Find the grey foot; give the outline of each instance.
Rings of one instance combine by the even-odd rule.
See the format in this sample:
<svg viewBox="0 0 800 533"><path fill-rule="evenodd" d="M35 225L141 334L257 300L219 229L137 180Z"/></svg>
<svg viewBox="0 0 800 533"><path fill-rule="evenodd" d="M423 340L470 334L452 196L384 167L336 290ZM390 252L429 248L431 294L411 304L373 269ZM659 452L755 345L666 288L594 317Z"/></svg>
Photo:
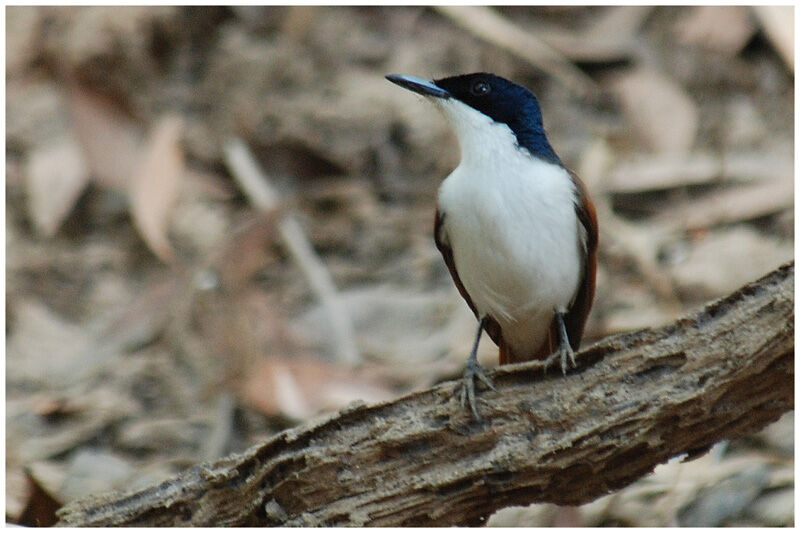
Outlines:
<svg viewBox="0 0 800 533"><path fill-rule="evenodd" d="M559 348L548 357L544 362L544 371L546 371L550 364L558 360L560 364L563 373L565 376L568 366L568 362L571 363L572 369L577 366L574 352L568 344L563 344Z"/></svg>
<svg viewBox="0 0 800 533"><path fill-rule="evenodd" d="M490 379L486 375L480 364L475 360L471 358L467 363L462 380L460 396L462 406L466 408L468 404L475 420L481 420L476 407L475 382L476 378L484 384L488 388L492 390L496 390Z"/></svg>

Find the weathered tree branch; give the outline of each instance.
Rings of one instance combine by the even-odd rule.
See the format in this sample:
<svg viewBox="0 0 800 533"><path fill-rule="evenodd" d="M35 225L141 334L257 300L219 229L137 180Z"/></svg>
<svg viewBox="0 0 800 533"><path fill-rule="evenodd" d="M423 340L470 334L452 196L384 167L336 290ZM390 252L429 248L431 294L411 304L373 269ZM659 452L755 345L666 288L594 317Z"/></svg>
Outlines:
<svg viewBox="0 0 800 533"><path fill-rule="evenodd" d="M604 339L578 354L578 366L564 377L555 369L545 374L536 362L504 367L491 373L498 391L481 391L479 408L484 420L476 423L458 403L454 381L385 404L351 407L329 417L282 433L247 452L209 464L201 464L160 485L126 495L106 494L74 502L59 511L63 525L184 525L420 525L479 524L498 508L540 502L582 504L633 482L673 456L700 454L716 441L753 433L793 407L794 263L790 263L738 291L664 327L637 331Z"/></svg>

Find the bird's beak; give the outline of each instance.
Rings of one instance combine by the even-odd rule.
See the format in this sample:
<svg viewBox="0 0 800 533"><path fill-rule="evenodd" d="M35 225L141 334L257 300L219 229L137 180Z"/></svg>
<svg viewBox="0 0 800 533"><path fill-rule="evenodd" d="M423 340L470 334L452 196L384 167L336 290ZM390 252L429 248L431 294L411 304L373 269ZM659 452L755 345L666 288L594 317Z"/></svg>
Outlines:
<svg viewBox="0 0 800 533"><path fill-rule="evenodd" d="M390 74L385 78L402 87L422 95L446 99L451 96L449 92L439 87L432 81L417 77L408 75Z"/></svg>

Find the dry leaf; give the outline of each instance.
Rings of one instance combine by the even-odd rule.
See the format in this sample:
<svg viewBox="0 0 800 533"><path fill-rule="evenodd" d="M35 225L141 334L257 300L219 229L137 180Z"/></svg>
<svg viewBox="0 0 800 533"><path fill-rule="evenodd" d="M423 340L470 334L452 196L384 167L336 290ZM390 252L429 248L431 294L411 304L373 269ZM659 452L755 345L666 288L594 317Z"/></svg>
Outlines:
<svg viewBox="0 0 800 533"><path fill-rule="evenodd" d="M93 373L100 370L97 366L112 359L105 349L98 347L95 340L86 325L69 322L38 301L30 299L18 299L14 307L15 313L15 326L6 343L7 353L7 382L13 384L25 384L30 387L57 390L67 384L74 384L91 377Z"/></svg>
<svg viewBox="0 0 800 533"><path fill-rule="evenodd" d="M694 499L685 505L678 513L679 525L693 527L714 527L723 526L743 513L759 494L768 487L769 468L764 464L760 463L736 473L728 478L710 487L706 487L699 491Z"/></svg>
<svg viewBox="0 0 800 533"><path fill-rule="evenodd" d="M768 447L776 450L788 457L794 457L795 444L795 435L794 412L793 411L783 415L779 420L763 429L757 436L763 440Z"/></svg>
<svg viewBox="0 0 800 533"><path fill-rule="evenodd" d="M620 76L612 82L612 89L617 93L631 126L641 137L644 143L655 152L662 152L680 155L687 153L692 146L698 129L698 112L695 104L687 93L674 81L657 71L645 68L640 68Z"/></svg>
<svg viewBox="0 0 800 533"><path fill-rule="evenodd" d="M273 212L258 213L247 220L231 231L223 244L217 264L221 283L228 291L239 291L245 288L256 272L275 261L271 253L271 248L278 239L276 224L277 213Z"/></svg>
<svg viewBox="0 0 800 533"><path fill-rule="evenodd" d="M770 527L794 526L794 488L790 487L776 491L765 491L751 506L748 510L748 514L754 516L758 524Z"/></svg>
<svg viewBox="0 0 800 533"><path fill-rule="evenodd" d="M658 219L664 225L691 231L704 229L719 224L751 220L790 209L794 206L794 182L788 179L763 182L746 186L736 187L716 192L691 200L664 212Z"/></svg>
<svg viewBox="0 0 800 533"><path fill-rule="evenodd" d="M63 392L64 403L63 412L70 415L53 421L43 418L31 416L32 407L35 399L22 398L7 401L7 449L19 462L26 463L60 457L70 451L95 443L112 428L117 428L120 423L138 414L139 407L127 392L121 390L119 385L106 378L108 382L91 385L95 388L88 390L85 382L64 381L60 387L70 389ZM117 359L114 367L119 367L121 363Z"/></svg>
<svg viewBox="0 0 800 533"><path fill-rule="evenodd" d="M205 198L216 201L226 202L231 200L236 197L237 193L233 186L218 173L216 173L195 168L187 168L185 172L184 184L189 191L194 194L198 194Z"/></svg>
<svg viewBox="0 0 800 533"><path fill-rule="evenodd" d="M173 315L176 307L175 302L179 300L183 280L181 274L174 274L162 280L158 280L142 288L131 298L125 300L125 306L121 308L117 315L110 317L110 321L101 331L99 336L106 345L122 351L134 351L150 343L164 331Z"/></svg>
<svg viewBox="0 0 800 533"><path fill-rule="evenodd" d="M272 366L270 375L271 379L271 391L276 402L279 412L290 418L297 419L304 419L310 417L314 412L307 401L296 379L286 364L279 361L274 361ZM303 374L307 380L310 374Z"/></svg>
<svg viewBox="0 0 800 533"><path fill-rule="evenodd" d="M53 143L37 147L32 150L27 161L26 183L28 212L37 230L46 237L52 237L69 214L88 182L89 175L80 148L71 138L61 137Z"/></svg>
<svg viewBox="0 0 800 533"><path fill-rule="evenodd" d="M77 138L83 150L92 178L104 186L122 189L131 177L139 157L141 135L138 129L122 110L103 97L76 83L70 83L69 100L72 113L73 125Z"/></svg>
<svg viewBox="0 0 800 533"><path fill-rule="evenodd" d="M414 291L407 288L385 284L359 286L340 293L342 304L353 321L354 330L360 333L356 338L358 350L374 360L412 362L416 364L434 360L444 353L464 354L456 357L467 357L474 335L475 319L454 289L448 287L444 290L430 291ZM293 327L297 336L321 352L330 350L332 330L320 306L311 309L293 322ZM496 360L496 350L490 341L481 344L480 356L485 350ZM464 340L464 345L453 346L454 339Z"/></svg>
<svg viewBox="0 0 800 533"><path fill-rule="evenodd" d="M261 361L249 373L242 390L243 400L268 415L280 415L295 419L305 419L320 412L337 410L357 400L361 400L369 403L389 400L395 396L394 392L382 384L358 374L351 369L314 358L280 358L274 357Z"/></svg>
<svg viewBox="0 0 800 533"><path fill-rule="evenodd" d="M44 8L46 20L54 19L69 20L69 24L64 25L62 31L47 31L47 45L58 49L58 60L67 65L85 65L95 60L104 59L110 55L114 58L122 49L129 54L125 59L131 62L138 60L137 54L145 55L150 45L151 27L171 21L179 7L174 6L140 5L136 6L130 5L95 5L91 6L56 6Z"/></svg>
<svg viewBox="0 0 800 533"><path fill-rule="evenodd" d="M7 80L11 73L18 74L23 72L26 67L37 58L37 42L43 19L40 7L29 5L27 6L6 6L6 66Z"/></svg>
<svg viewBox="0 0 800 533"><path fill-rule="evenodd" d="M688 463L673 459L668 463L657 466L652 474L613 494L598 499L580 507L589 525L597 525L610 522L615 523L632 524L642 527L655 527L673 523L677 526L675 514L678 509L696 500L699 492L749 468L764 464L764 458L756 455L724 456L719 444L708 453Z"/></svg>
<svg viewBox="0 0 800 533"><path fill-rule="evenodd" d="M670 154L654 155L639 155L622 159L611 169L607 177L602 184L605 190L612 193L634 193L655 190L661 190L692 185L708 183L720 178L724 167L721 157L707 153L695 153L682 158L676 158Z"/></svg>
<svg viewBox="0 0 800 533"><path fill-rule="evenodd" d="M128 450L136 450L139 454L143 451L160 452L167 450L173 451L184 450L188 451L197 446L198 441L207 438L206 428L199 424L196 419L187 419L174 416L159 417L153 414L145 418L131 420L123 425L116 431L115 442L117 449Z"/></svg>
<svg viewBox="0 0 800 533"><path fill-rule="evenodd" d="M255 273L266 266L274 264L276 259L269 253L276 234L274 222L275 214L259 214L232 230L218 249L212 262L193 276L194 293L191 312L195 330L201 335L205 349L215 356L214 365L223 364L216 377L226 381L237 381L263 354L263 345L268 343L274 351L287 351L294 353L290 340L285 339L286 317L282 314L281 305L275 298L258 289L254 290L252 278Z"/></svg>
<svg viewBox="0 0 800 533"><path fill-rule="evenodd" d="M737 151L720 155L706 152L694 152L678 159L670 154L647 155L638 154L622 157L608 173L601 185L604 190L613 193L636 193L654 190L663 190L701 184L712 184L716 182L755 182L784 180L793 174L793 162L790 154L760 151L754 152L743 152Z"/></svg>
<svg viewBox="0 0 800 533"><path fill-rule="evenodd" d="M151 134L130 184L131 210L136 227L152 251L162 260L169 263L174 261L175 254L167 236L169 216L176 200L181 178L184 171L184 154L180 143L183 129L183 123L180 117L169 115L160 120Z"/></svg>
<svg viewBox="0 0 800 533"><path fill-rule="evenodd" d="M594 96L598 90L594 81L548 44L541 40L539 36L525 30L493 8L485 6L462 6L447 5L435 7L439 12L475 36L512 53L552 76L570 89L583 96Z"/></svg>
<svg viewBox="0 0 800 533"><path fill-rule="evenodd" d="M295 5L288 8L286 15L281 24L281 33L285 36L297 42L303 42L312 30L316 18L320 15L318 7L307 5Z"/></svg>
<svg viewBox="0 0 800 533"><path fill-rule="evenodd" d="M769 40L780 54L790 71L794 72L794 6L754 6L753 8L760 21Z"/></svg>
<svg viewBox="0 0 800 533"><path fill-rule="evenodd" d="M589 33L590 38L601 38L605 35L613 34L612 39L624 40L633 39L639 32L644 23L654 9L654 6L632 6L614 6L605 8L602 13L593 20Z"/></svg>
<svg viewBox="0 0 800 533"><path fill-rule="evenodd" d="M698 6L691 8L686 17L678 22L676 29L679 41L685 44L698 44L706 48L717 50L731 56L737 54L747 43L755 31L755 27L750 20L748 8L744 6Z"/></svg>
<svg viewBox="0 0 800 533"><path fill-rule="evenodd" d="M544 41L574 62L608 62L628 60L633 56L637 45L635 38L640 28L652 10L654 6L614 6L606 8L593 19L590 26L580 30L568 29L562 24L547 28L541 28L536 31Z"/></svg>
<svg viewBox="0 0 800 533"><path fill-rule="evenodd" d="M57 520L56 511L63 505L46 490L30 472L26 471L25 475L29 489L27 502L23 511L16 523L23 526L30 527L50 527L56 524Z"/></svg>
<svg viewBox="0 0 800 533"><path fill-rule="evenodd" d="M117 489L127 486L126 481L133 475L136 470L132 462L121 454L87 447L78 449L68 460L66 477L58 493L66 500L70 501L96 493Z"/></svg>
<svg viewBox="0 0 800 533"><path fill-rule="evenodd" d="M683 261L671 267L670 272L682 290L694 300L708 299L726 294L745 284L750 280L755 279L793 257L793 247L791 242L784 242L760 233L743 225L728 228L720 228L691 244Z"/></svg>

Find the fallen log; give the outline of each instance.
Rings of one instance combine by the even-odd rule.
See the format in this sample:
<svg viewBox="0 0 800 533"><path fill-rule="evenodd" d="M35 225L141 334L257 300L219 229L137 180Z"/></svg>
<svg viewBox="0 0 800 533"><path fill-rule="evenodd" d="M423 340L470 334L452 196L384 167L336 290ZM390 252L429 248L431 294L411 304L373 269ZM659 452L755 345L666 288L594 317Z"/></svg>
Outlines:
<svg viewBox="0 0 800 533"><path fill-rule="evenodd" d="M632 483L672 457L685 455L688 460L706 451L714 442L754 433L794 406L794 265L793 261L733 293L663 327L636 331L606 338L577 354L577 367L563 376L557 368L545 372L537 362L501 367L490 373L497 390L480 392L479 410L483 419L476 422L458 402L457 382L449 382L378 405L353 405L333 415L281 433L246 452L211 463L200 464L156 486L126 494L106 493L70 503L60 510L60 525L77 526L409 526L480 525L498 508L542 502L573 505L585 503Z"/></svg>

